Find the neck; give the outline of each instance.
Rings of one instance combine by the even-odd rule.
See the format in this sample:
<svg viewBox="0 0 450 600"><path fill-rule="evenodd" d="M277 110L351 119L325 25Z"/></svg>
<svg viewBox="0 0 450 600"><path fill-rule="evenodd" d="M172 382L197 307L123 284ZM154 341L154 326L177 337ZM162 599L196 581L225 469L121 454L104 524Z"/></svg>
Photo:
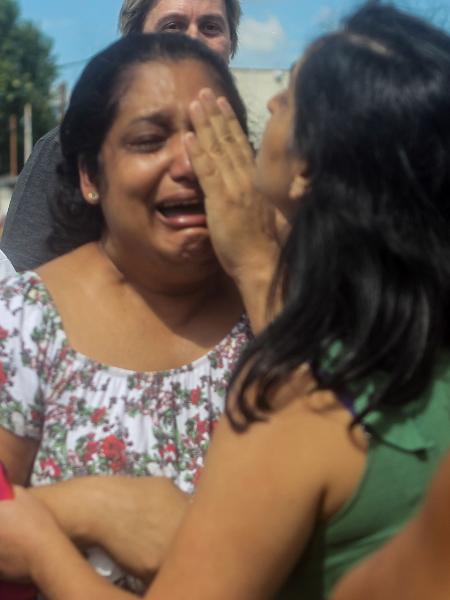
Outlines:
<svg viewBox="0 0 450 600"><path fill-rule="evenodd" d="M121 287L120 291L129 303L138 298L139 303L143 300L163 321L177 322L179 324L190 321L196 314L206 309L210 311L213 307L221 305L229 306L229 310L237 315L243 311L243 306L238 292L234 283L221 268L218 262L207 265L185 265L180 268L173 268L167 265L165 270L157 267L149 260L144 269L136 262L129 265L116 260L100 242L96 247L98 259L104 263L104 271L109 282Z"/></svg>

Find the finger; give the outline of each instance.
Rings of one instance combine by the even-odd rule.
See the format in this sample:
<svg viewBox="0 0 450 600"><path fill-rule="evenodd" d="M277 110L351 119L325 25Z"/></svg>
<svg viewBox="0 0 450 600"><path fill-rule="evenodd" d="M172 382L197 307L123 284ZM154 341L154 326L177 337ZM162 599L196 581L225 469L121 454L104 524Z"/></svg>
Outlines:
<svg viewBox="0 0 450 600"><path fill-rule="evenodd" d="M196 143L192 141L192 138L188 137L192 144L193 160L193 165L205 193L211 199L217 196L217 193L223 194L226 189L234 188L233 181L236 177L236 166L238 165L233 166L233 162L223 143L222 144L212 124L210 116L204 109L203 105L198 101L194 101L190 106L190 114L193 126L195 131Z"/></svg>
<svg viewBox="0 0 450 600"><path fill-rule="evenodd" d="M223 176L223 172L218 167L218 161L213 159L203 148L194 134L190 132L185 135L184 140L185 145L194 170L205 195L205 201L209 202L213 202L221 198L226 195L229 187L229 181ZM226 156L222 160L225 164L225 170L230 171L231 167Z"/></svg>
<svg viewBox="0 0 450 600"><path fill-rule="evenodd" d="M185 134L184 141L188 154L197 177L205 195L205 203L207 210L211 210L217 205L223 206L238 194L237 185L235 181L231 178L224 178L222 172L217 167L217 161L211 158L209 154L205 152L192 132ZM227 164L225 170L232 171L231 164ZM228 161L226 157L222 160Z"/></svg>
<svg viewBox="0 0 450 600"><path fill-rule="evenodd" d="M228 101L225 97L218 97L217 104L221 112L223 117L227 123L227 126L240 148L245 157L245 160L250 163L253 163L254 159L254 152L247 136L243 130L241 125Z"/></svg>
<svg viewBox="0 0 450 600"><path fill-rule="evenodd" d="M238 167L252 159L252 154L247 151L250 147L247 139L242 129L229 104L227 103L228 111L224 111L220 108L219 101L210 89L200 91L199 100L202 106L204 115L209 121L216 138L215 142L221 150L221 154L226 154L229 158L234 167Z"/></svg>
<svg viewBox="0 0 450 600"><path fill-rule="evenodd" d="M211 159L209 154L200 143L196 135L189 131L184 137L185 146L191 163L205 195L213 194L221 184L221 177L219 171L217 170L215 161Z"/></svg>
<svg viewBox="0 0 450 600"><path fill-rule="evenodd" d="M213 128L211 122L202 105L197 99L191 103L189 109L190 117L193 125L198 143L202 148L206 152L213 158L220 159L223 152L219 144L217 137Z"/></svg>

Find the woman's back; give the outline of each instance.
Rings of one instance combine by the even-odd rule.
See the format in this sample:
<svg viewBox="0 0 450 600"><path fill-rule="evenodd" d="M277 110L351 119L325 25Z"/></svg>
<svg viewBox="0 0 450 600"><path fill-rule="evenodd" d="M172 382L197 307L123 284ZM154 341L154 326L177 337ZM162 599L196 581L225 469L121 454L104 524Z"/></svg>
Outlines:
<svg viewBox="0 0 450 600"><path fill-rule="evenodd" d="M368 439L366 463L363 474L351 497L329 520L318 524L299 563L277 597L284 599L303 597L317 600L328 596L336 583L351 567L376 550L392 537L416 511L423 499L424 493L442 457L450 447L450 356L447 352L441 354L433 372L433 380L424 393L407 405L388 411L373 410L363 421ZM376 382L370 382L356 400L355 404L358 410L364 410L376 388Z"/></svg>

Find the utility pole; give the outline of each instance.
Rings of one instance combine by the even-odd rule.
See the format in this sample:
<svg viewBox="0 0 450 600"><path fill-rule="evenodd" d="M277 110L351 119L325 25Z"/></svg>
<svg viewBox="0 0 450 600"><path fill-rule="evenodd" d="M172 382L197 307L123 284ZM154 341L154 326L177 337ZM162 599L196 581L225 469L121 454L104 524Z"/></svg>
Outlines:
<svg viewBox="0 0 450 600"><path fill-rule="evenodd" d="M9 120L10 147L10 176L17 176L18 172L17 147L17 115L10 115Z"/></svg>
<svg viewBox="0 0 450 600"><path fill-rule="evenodd" d="M31 103L26 103L24 107L24 163L26 162L31 153L32 149L32 107Z"/></svg>
<svg viewBox="0 0 450 600"><path fill-rule="evenodd" d="M66 107L67 99L67 87L65 82L62 82L58 87L59 109L59 118L60 122L62 121L64 116Z"/></svg>

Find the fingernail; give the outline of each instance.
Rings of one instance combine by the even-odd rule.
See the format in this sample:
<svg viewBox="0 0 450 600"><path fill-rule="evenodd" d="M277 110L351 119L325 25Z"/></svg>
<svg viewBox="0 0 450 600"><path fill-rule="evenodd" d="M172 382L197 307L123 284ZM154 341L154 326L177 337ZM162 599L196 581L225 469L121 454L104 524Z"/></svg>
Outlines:
<svg viewBox="0 0 450 600"><path fill-rule="evenodd" d="M190 104L190 110L196 117L200 117L204 116L204 113L200 102L196 100Z"/></svg>
<svg viewBox="0 0 450 600"><path fill-rule="evenodd" d="M196 146L196 138L193 132L189 132L185 134L184 139L185 144L187 148L191 150L195 150Z"/></svg>
<svg viewBox="0 0 450 600"><path fill-rule="evenodd" d="M215 99L215 95L211 89L209 88L205 88L200 91L199 96L203 99L209 100L213 100Z"/></svg>
<svg viewBox="0 0 450 600"><path fill-rule="evenodd" d="M213 107L216 105L216 97L214 93L210 90L209 88L201 90L199 97L202 103L208 108Z"/></svg>
<svg viewBox="0 0 450 600"><path fill-rule="evenodd" d="M217 103L222 113L226 116L234 116L234 112L231 106L226 98L222 97L220 97L217 101Z"/></svg>

